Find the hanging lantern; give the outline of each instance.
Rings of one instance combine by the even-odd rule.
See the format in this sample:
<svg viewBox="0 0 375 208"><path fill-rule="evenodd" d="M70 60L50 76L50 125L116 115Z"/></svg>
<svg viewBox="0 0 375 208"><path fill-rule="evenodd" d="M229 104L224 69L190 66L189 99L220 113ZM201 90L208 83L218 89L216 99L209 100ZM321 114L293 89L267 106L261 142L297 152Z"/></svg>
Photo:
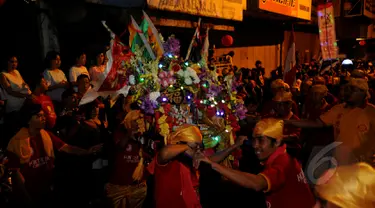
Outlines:
<svg viewBox="0 0 375 208"><path fill-rule="evenodd" d="M362 46L363 46L367 43L366 42L365 40L361 40L360 42L359 40L359 45Z"/></svg>
<svg viewBox="0 0 375 208"><path fill-rule="evenodd" d="M222 37L221 41L222 45L227 47L232 46L233 42L234 41L232 36L228 35L226 35Z"/></svg>

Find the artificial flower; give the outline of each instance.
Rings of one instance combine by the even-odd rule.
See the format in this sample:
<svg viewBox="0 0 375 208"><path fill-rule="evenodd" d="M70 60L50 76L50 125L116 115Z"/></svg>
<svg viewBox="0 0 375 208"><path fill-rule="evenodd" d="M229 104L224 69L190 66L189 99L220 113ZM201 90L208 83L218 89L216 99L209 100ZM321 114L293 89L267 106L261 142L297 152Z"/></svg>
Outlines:
<svg viewBox="0 0 375 208"><path fill-rule="evenodd" d="M151 102L155 103L157 105L158 104L157 100L160 96L160 92L151 92L149 95L149 100L150 98Z"/></svg>
<svg viewBox="0 0 375 208"><path fill-rule="evenodd" d="M129 77L129 81L130 85L135 85L135 76L134 75L130 75Z"/></svg>
<svg viewBox="0 0 375 208"><path fill-rule="evenodd" d="M159 83L161 83L161 85L165 88L171 85L174 85L176 81L175 77L174 76L172 71L160 71L158 77L159 75Z"/></svg>
<svg viewBox="0 0 375 208"><path fill-rule="evenodd" d="M182 69L177 72L178 75L184 78L184 81L186 85L198 84L200 81L199 77L198 76L194 70L194 69L188 67L184 70L182 70Z"/></svg>

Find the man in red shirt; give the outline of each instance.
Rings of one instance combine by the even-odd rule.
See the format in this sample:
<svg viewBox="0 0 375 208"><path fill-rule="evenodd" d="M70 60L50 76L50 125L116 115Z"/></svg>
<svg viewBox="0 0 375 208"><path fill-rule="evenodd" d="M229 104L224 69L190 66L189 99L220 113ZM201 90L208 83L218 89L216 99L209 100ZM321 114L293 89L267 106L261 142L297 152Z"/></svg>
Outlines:
<svg viewBox="0 0 375 208"><path fill-rule="evenodd" d="M283 135L283 121L270 118L268 119L264 119L258 122L254 130L252 143L258 157L264 163L264 170L258 175L242 172L225 167L212 161L203 155L197 156L197 163L203 161L211 164L212 168L230 180L244 187L260 191L266 192L267 202L267 206L270 208L311 208L314 204L314 198L309 188L305 177L301 167L296 159L293 158L286 153L286 146L282 143Z"/></svg>
<svg viewBox="0 0 375 208"><path fill-rule="evenodd" d="M155 177L155 202L156 208L178 208L201 208L201 206L197 191L198 185L197 169L193 169L193 157L200 148L202 144L202 136L199 129L195 126L191 125L183 125L167 137L167 145L158 153L153 161L149 166L149 170ZM211 156L210 159L217 162L221 162L231 153L242 145L244 139L242 138L237 140L235 144L217 154Z"/></svg>
<svg viewBox="0 0 375 208"><path fill-rule="evenodd" d="M113 208L120 208L124 207L129 208L141 208L146 197L147 189L145 178L144 169L138 167L143 167L144 159L143 160L144 154L141 142L138 138L144 131L144 121L143 116L139 110L131 110L126 116L121 126L114 132L115 145L113 153L114 162L112 171L111 172L109 182L106 187L107 195L111 202Z"/></svg>
<svg viewBox="0 0 375 208"><path fill-rule="evenodd" d="M51 133L44 130L46 123L45 115L40 104L31 104L23 106L20 112L22 116L23 127L10 141L7 148L9 161L7 165L10 170L13 170L12 180L14 193L18 196L18 202L23 203L23 206L30 207L53 207L49 200L51 200L51 191L54 163L54 150L71 154L82 155L88 155L97 152L101 147L101 145L93 147L88 150L86 150L65 144L65 143ZM22 207L21 203L18 207Z"/></svg>
<svg viewBox="0 0 375 208"><path fill-rule="evenodd" d="M25 102L27 106L30 101L36 104L40 104L41 105L43 110L46 117L46 128L48 129L52 129L55 125L57 116L56 115L53 103L51 99L48 95L45 94L48 89L48 85L46 81L42 76L37 82L33 89L34 89L31 99L27 102Z"/></svg>

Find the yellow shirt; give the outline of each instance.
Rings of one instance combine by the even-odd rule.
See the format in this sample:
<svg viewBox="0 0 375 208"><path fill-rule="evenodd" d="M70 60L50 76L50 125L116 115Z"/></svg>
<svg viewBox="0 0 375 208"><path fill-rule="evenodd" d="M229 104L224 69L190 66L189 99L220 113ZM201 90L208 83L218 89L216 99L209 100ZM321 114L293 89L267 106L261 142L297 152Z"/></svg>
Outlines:
<svg viewBox="0 0 375 208"><path fill-rule="evenodd" d="M340 165L363 161L372 164L372 158L375 148L375 105L368 104L363 108L345 108L346 104L340 104L335 106L329 111L321 116L320 118L326 125L333 125L334 129L335 142L342 142L336 149L335 157Z"/></svg>

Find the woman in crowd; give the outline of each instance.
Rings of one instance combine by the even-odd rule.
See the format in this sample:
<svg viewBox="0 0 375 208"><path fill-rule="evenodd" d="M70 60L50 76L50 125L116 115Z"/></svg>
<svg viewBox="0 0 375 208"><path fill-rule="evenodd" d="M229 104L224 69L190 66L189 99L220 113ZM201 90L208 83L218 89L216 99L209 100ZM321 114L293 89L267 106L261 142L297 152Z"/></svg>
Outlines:
<svg viewBox="0 0 375 208"><path fill-rule="evenodd" d="M73 87L77 85L77 78L81 75L83 74L89 77L90 78L89 72L85 66L86 64L86 54L82 52L80 53L78 53L76 57L76 62L74 66L72 66L69 72L69 80Z"/></svg>
<svg viewBox="0 0 375 208"><path fill-rule="evenodd" d="M100 76L102 76L106 66L106 58L104 53L102 52L101 52L96 55L96 56L95 64L94 65L90 67L89 72L90 77L93 82L99 81L100 80L105 78Z"/></svg>
<svg viewBox="0 0 375 208"><path fill-rule="evenodd" d="M9 139L16 131L15 127L17 120L17 113L21 108L24 102L27 97L31 97L31 92L28 85L26 83L17 69L18 65L18 60L16 56L11 56L8 61L8 66L7 71L1 72L0 77L0 83L5 92L6 101L5 104L5 110L6 116L5 114L6 129L7 129L5 138Z"/></svg>
<svg viewBox="0 0 375 208"><path fill-rule="evenodd" d="M47 95L56 103L60 104L61 100L62 93L68 88L69 84L66 77L64 73L60 68L61 64L61 59L59 53L58 53L54 51L49 51L51 52L48 52L45 59L45 63L47 67L47 68L43 73L44 78L47 82L48 86L48 90Z"/></svg>

